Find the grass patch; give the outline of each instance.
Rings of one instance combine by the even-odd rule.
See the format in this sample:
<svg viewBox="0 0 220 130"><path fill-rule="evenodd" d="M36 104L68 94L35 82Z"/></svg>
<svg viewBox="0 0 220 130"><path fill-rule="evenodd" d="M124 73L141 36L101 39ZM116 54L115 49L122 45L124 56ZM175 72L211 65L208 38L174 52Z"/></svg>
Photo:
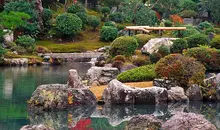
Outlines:
<svg viewBox="0 0 220 130"><path fill-rule="evenodd" d="M3 56L6 58L22 58L35 59L39 61L42 61L42 58L41 57L29 54L23 55L19 55L15 54L10 51L9 51Z"/></svg>

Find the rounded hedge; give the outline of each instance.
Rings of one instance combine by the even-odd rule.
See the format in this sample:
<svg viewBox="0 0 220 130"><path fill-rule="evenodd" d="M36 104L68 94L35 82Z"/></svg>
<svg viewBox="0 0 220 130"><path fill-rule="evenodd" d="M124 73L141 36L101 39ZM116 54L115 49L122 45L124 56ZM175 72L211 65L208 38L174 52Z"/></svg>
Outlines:
<svg viewBox="0 0 220 130"><path fill-rule="evenodd" d="M158 48L158 53L161 54L162 57L164 57L170 54L170 48L167 46L163 45Z"/></svg>
<svg viewBox="0 0 220 130"><path fill-rule="evenodd" d="M208 45L208 43L209 41L207 36L203 34L193 34L195 35L191 35L191 36L187 38L188 47L190 48L197 47L200 45Z"/></svg>
<svg viewBox="0 0 220 130"><path fill-rule="evenodd" d="M202 84L205 77L205 68L200 62L196 61L196 59L184 56L180 54L172 54L163 58L158 62L157 63L155 67L156 77L159 78L163 78L175 81L182 87L187 89L188 85L191 84Z"/></svg>
<svg viewBox="0 0 220 130"><path fill-rule="evenodd" d="M74 4L68 8L67 11L69 13L73 13L74 14L78 12L86 12L85 8L80 4Z"/></svg>
<svg viewBox="0 0 220 130"><path fill-rule="evenodd" d="M93 26L93 30L95 30L97 26L98 27L101 23L101 19L98 17L94 15L90 15L88 18L88 23L92 28Z"/></svg>
<svg viewBox="0 0 220 130"><path fill-rule="evenodd" d="M101 8L101 13L105 15L105 16L110 13L110 8L107 6L105 6Z"/></svg>
<svg viewBox="0 0 220 130"><path fill-rule="evenodd" d="M174 53L182 53L183 50L188 48L188 45L186 40L184 39L178 39L174 41L172 46L171 47L171 52Z"/></svg>
<svg viewBox="0 0 220 130"><path fill-rule="evenodd" d="M63 36L69 36L76 35L77 32L81 30L82 26L82 21L77 15L68 13L63 13L65 14L62 14L58 16L57 15L56 22L56 28L58 33Z"/></svg>
<svg viewBox="0 0 220 130"><path fill-rule="evenodd" d="M205 30L209 28L210 28L214 29L213 25L207 21L203 22L201 22L198 27L200 30Z"/></svg>
<svg viewBox="0 0 220 130"><path fill-rule="evenodd" d="M123 13L117 12L110 14L109 17L110 20L115 22L120 23L124 22L124 18L122 14Z"/></svg>
<svg viewBox="0 0 220 130"><path fill-rule="evenodd" d="M211 47L218 49L220 49L220 35L218 35L214 37L211 42Z"/></svg>
<svg viewBox="0 0 220 130"><path fill-rule="evenodd" d="M85 27L85 26L88 22L88 15L84 12L77 12L76 15L80 18L82 22L82 26Z"/></svg>
<svg viewBox="0 0 220 130"><path fill-rule="evenodd" d="M139 48L142 48L147 42L153 38L154 38L156 37L151 35L145 34L138 34L133 37L136 38L138 42L139 46Z"/></svg>
<svg viewBox="0 0 220 130"><path fill-rule="evenodd" d="M111 21L107 21L109 22L105 22L104 25L105 26L109 26L116 27L115 23Z"/></svg>
<svg viewBox="0 0 220 130"><path fill-rule="evenodd" d="M118 29L116 27L108 26L103 26L101 30L100 31L101 40L106 41L112 41L117 38L118 34Z"/></svg>
<svg viewBox="0 0 220 130"><path fill-rule="evenodd" d="M136 68L126 71L122 73L117 76L117 79L122 82L135 82L148 81L152 81L155 77L155 71L154 69L155 65L147 65L145 66L144 66Z"/></svg>
<svg viewBox="0 0 220 130"><path fill-rule="evenodd" d="M132 37L126 36L121 36L123 37L116 38L112 43L110 47L109 52L110 56L114 57L114 56L118 55L122 55L129 56L133 55L138 46L138 43L136 39Z"/></svg>

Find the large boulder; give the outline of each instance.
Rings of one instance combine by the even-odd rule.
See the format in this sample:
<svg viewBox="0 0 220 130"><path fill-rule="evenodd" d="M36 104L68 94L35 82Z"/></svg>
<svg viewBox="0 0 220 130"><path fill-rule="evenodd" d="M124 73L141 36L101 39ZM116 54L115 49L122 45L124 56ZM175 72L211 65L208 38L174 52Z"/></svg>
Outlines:
<svg viewBox="0 0 220 130"><path fill-rule="evenodd" d="M6 65L19 66L23 66L28 65L28 59L26 58L13 58L9 59L5 58L4 61L4 62Z"/></svg>
<svg viewBox="0 0 220 130"><path fill-rule="evenodd" d="M207 120L201 115L196 114L192 113L185 113L181 112L176 114L170 119L165 123L162 126L162 130L217 130L216 127Z"/></svg>
<svg viewBox="0 0 220 130"><path fill-rule="evenodd" d="M69 76L68 83L67 83L69 88L85 88L85 87L81 81L81 79L76 70L72 69L70 70L69 71Z"/></svg>
<svg viewBox="0 0 220 130"><path fill-rule="evenodd" d="M6 34L3 36L5 44L6 43L12 43L14 40L14 36L13 31L7 30L3 30Z"/></svg>
<svg viewBox="0 0 220 130"><path fill-rule="evenodd" d="M173 102L188 102L188 100L189 100L187 96L185 95L184 90L182 87L171 87L170 91L169 89L168 92L168 101Z"/></svg>
<svg viewBox="0 0 220 130"><path fill-rule="evenodd" d="M152 130L158 130L160 129L162 125L162 121L161 121L153 116L149 115L140 115L132 117L130 121L128 121L127 126L125 129L126 130L149 130L147 129Z"/></svg>
<svg viewBox="0 0 220 130"><path fill-rule="evenodd" d="M143 46L141 50L143 53L147 53L152 54L153 52L157 52L158 48L163 45L170 47L171 47L173 43L172 41L176 40L178 38L154 38L150 40L149 39L148 43L147 43Z"/></svg>
<svg viewBox="0 0 220 130"><path fill-rule="evenodd" d="M190 100L195 101L199 101L203 100L203 95L202 94L201 87L199 85L195 84L191 85L186 91L186 95L189 99Z"/></svg>
<svg viewBox="0 0 220 130"><path fill-rule="evenodd" d="M167 95L167 90L164 88L155 87L149 88L134 88L127 86L115 79L111 81L106 89L104 90L103 97L105 103L110 104L149 104L166 103L167 101L168 93Z"/></svg>
<svg viewBox="0 0 220 130"><path fill-rule="evenodd" d="M42 124L38 125L28 125L24 126L19 130L55 130L55 129L48 127Z"/></svg>
<svg viewBox="0 0 220 130"><path fill-rule="evenodd" d="M88 85L90 85L95 81L97 81L100 85L104 85L108 84L111 80L116 78L119 73L119 70L117 68L103 67L93 67L89 69L86 75L86 79L88 80Z"/></svg>

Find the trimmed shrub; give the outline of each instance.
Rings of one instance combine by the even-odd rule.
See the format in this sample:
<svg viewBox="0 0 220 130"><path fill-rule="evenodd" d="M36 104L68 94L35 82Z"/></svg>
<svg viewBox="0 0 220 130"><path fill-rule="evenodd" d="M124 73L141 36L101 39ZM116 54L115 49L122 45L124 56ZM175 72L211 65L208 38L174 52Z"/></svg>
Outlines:
<svg viewBox="0 0 220 130"><path fill-rule="evenodd" d="M117 38L118 34L118 29L116 27L108 26L103 26L101 30L100 31L101 40L106 41L112 41Z"/></svg>
<svg viewBox="0 0 220 130"><path fill-rule="evenodd" d="M132 59L132 64L136 66L143 66L149 64L150 64L149 57L148 59L144 57L139 57Z"/></svg>
<svg viewBox="0 0 220 130"><path fill-rule="evenodd" d="M119 23L120 23L124 22L124 18L122 14L123 13L117 12L115 13L113 13L109 15L109 19L112 21Z"/></svg>
<svg viewBox="0 0 220 130"><path fill-rule="evenodd" d="M101 13L105 16L103 17L107 17L107 16L110 12L110 8L107 6L105 6L101 8Z"/></svg>
<svg viewBox="0 0 220 130"><path fill-rule="evenodd" d="M136 38L138 42L139 46L139 48L141 48L151 39L156 37L151 35L145 34L138 34L133 37Z"/></svg>
<svg viewBox="0 0 220 130"><path fill-rule="evenodd" d="M17 41L16 39L16 44L21 46L28 50L28 52L33 52L33 51L35 48L35 39L30 36L26 35L22 35L24 36L18 36Z"/></svg>
<svg viewBox="0 0 220 130"><path fill-rule="evenodd" d="M211 42L211 47L218 49L220 49L220 35L218 35L214 37Z"/></svg>
<svg viewBox="0 0 220 130"><path fill-rule="evenodd" d="M163 56L159 53L155 53L155 52L151 54L150 53L149 59L150 57L150 62L153 63L157 63L162 57Z"/></svg>
<svg viewBox="0 0 220 130"><path fill-rule="evenodd" d="M93 27L94 32L95 30L98 26L99 26L101 22L100 18L93 15L90 15L88 18L88 24L92 27Z"/></svg>
<svg viewBox="0 0 220 130"><path fill-rule="evenodd" d="M197 47L200 45L208 45L208 43L209 41L207 36L203 34L193 34L195 35L191 35L191 36L187 38L188 47L190 48Z"/></svg>
<svg viewBox="0 0 220 130"><path fill-rule="evenodd" d="M58 16L57 15L56 21L56 25L57 33L64 37L66 36L70 36L71 37L75 35L76 35L77 32L81 31L82 25L82 21L77 15L68 13L63 13L65 14L62 14Z"/></svg>
<svg viewBox="0 0 220 130"><path fill-rule="evenodd" d="M155 77L155 65L147 65L145 66L144 66L136 68L126 71L122 73L117 76L117 79L122 82L135 82L148 81L152 81Z"/></svg>
<svg viewBox="0 0 220 130"><path fill-rule="evenodd" d="M185 51L184 50L184 55L188 56L193 57L203 64L206 68L208 70L220 70L220 51L214 48L200 47L196 47L198 48L192 48Z"/></svg>
<svg viewBox="0 0 220 130"><path fill-rule="evenodd" d="M205 30L209 28L210 28L214 29L213 25L210 23L206 21L205 22L201 22L198 27L200 30Z"/></svg>
<svg viewBox="0 0 220 130"><path fill-rule="evenodd" d="M182 87L186 89L189 84L199 84L199 85L204 82L203 81L205 77L205 67L200 63L196 61L196 59L188 57L186 57L180 54L172 54L163 58L158 62L157 63L155 69L157 79L158 78L163 78L175 81Z"/></svg>
<svg viewBox="0 0 220 130"><path fill-rule="evenodd" d="M122 30L125 29L125 25L119 24L117 26L118 30Z"/></svg>
<svg viewBox="0 0 220 130"><path fill-rule="evenodd" d="M122 55L118 55L113 58L113 62L116 61L120 61L124 63L126 62L126 58Z"/></svg>
<svg viewBox="0 0 220 130"><path fill-rule="evenodd" d="M111 45L109 51L110 56L114 57L114 56L118 55L122 55L129 56L133 55L138 46L137 40L135 38L127 36L124 36L120 37L114 40Z"/></svg>
<svg viewBox="0 0 220 130"><path fill-rule="evenodd" d="M82 23L82 27L85 28L85 26L88 22L88 17L86 13L84 12L77 12L76 15L81 19Z"/></svg>
<svg viewBox="0 0 220 130"><path fill-rule="evenodd" d="M200 32L198 31L196 27L190 25L186 25L187 30L181 31L180 30L182 37L188 37L195 34L200 34ZM172 31L172 35L175 35L173 36L178 37L178 31L176 30L174 31Z"/></svg>
<svg viewBox="0 0 220 130"><path fill-rule="evenodd" d="M171 52L174 53L182 53L183 50L188 48L188 45L186 40L184 39L178 39L174 41L172 46L171 47Z"/></svg>
<svg viewBox="0 0 220 130"><path fill-rule="evenodd" d="M192 10L185 10L181 12L180 15L181 17L186 18L196 17L198 14L196 11Z"/></svg>
<svg viewBox="0 0 220 130"><path fill-rule="evenodd" d="M67 11L69 13L73 13L74 14L78 12L86 12L85 8L80 4L74 4L68 8Z"/></svg>
<svg viewBox="0 0 220 130"><path fill-rule="evenodd" d="M158 48L158 53L161 54L162 57L164 57L170 54L170 50L168 46L163 45Z"/></svg>
<svg viewBox="0 0 220 130"><path fill-rule="evenodd" d="M172 23L173 24L170 20L165 20L164 23L165 27L172 27Z"/></svg>
<svg viewBox="0 0 220 130"><path fill-rule="evenodd" d="M109 21L107 22L106 23L105 21L104 26L110 26L115 27L117 26L113 23L115 22Z"/></svg>

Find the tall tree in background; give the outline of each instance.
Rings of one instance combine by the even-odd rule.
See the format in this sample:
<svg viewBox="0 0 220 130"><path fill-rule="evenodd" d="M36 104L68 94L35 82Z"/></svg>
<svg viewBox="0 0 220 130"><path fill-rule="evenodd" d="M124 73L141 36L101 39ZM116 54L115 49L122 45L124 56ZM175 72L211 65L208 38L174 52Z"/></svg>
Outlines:
<svg viewBox="0 0 220 130"><path fill-rule="evenodd" d="M214 21L218 23L220 23L220 1L218 0L208 0L209 10L211 11L211 15L212 15Z"/></svg>

